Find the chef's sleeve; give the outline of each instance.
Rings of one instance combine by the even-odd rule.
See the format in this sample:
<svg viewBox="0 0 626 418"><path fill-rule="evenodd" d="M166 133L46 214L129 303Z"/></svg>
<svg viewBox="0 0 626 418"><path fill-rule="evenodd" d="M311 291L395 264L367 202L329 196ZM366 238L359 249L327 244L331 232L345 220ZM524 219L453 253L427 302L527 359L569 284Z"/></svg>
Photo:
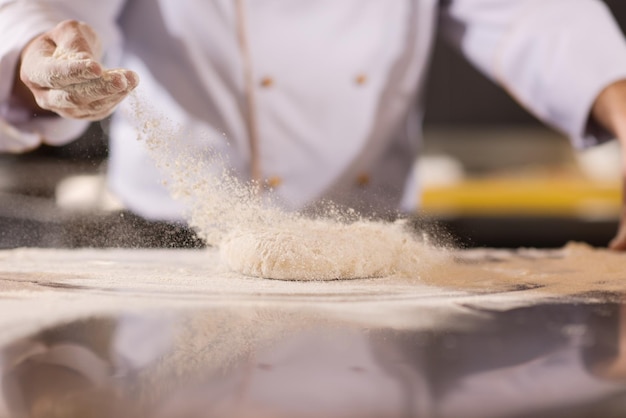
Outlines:
<svg viewBox="0 0 626 418"><path fill-rule="evenodd" d="M69 142L78 137L87 127L89 122L81 120L74 120L57 117L34 117L31 111L21 106L12 95L13 82L22 49L36 36L51 29L65 19L75 19L90 24L101 37L107 65L119 58L120 32L116 24L117 17L123 6L124 0L0 0L0 30L2 34L0 45L0 152L23 152L37 147L43 143L51 145L61 145Z"/></svg>
<svg viewBox="0 0 626 418"><path fill-rule="evenodd" d="M569 136L576 148L585 148L611 139L611 135L593 122L589 116L594 102L602 90L613 82L626 78L626 44L624 37L607 6L599 0L447 0L442 3L440 27L445 37L462 52L465 57L487 76L506 90L524 107L544 122Z"/></svg>

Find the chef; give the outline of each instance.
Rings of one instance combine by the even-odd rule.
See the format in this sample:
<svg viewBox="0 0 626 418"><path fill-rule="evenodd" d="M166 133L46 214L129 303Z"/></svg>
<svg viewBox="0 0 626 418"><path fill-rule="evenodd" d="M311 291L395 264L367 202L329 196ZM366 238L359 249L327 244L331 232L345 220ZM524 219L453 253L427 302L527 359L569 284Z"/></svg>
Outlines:
<svg viewBox="0 0 626 418"><path fill-rule="evenodd" d="M183 140L201 135L203 145L223 154L242 179L258 181L273 189L290 209L298 209L325 198L352 206L410 211L418 206L418 187L413 168L419 141L424 88L433 40L439 29L471 62L541 120L568 135L576 148L590 147L615 137L626 143L626 43L607 7L600 0L177 0L106 0L0 0L0 27L4 36L0 45L0 152L24 152L43 144L62 145L78 137L91 121L104 119L121 106L111 119L109 176L111 188L130 210L150 220L180 220L183 204L173 200L159 180L161 176L140 140L125 97L141 83L142 100L153 104L186 134ZM626 249L626 214L611 248Z"/></svg>

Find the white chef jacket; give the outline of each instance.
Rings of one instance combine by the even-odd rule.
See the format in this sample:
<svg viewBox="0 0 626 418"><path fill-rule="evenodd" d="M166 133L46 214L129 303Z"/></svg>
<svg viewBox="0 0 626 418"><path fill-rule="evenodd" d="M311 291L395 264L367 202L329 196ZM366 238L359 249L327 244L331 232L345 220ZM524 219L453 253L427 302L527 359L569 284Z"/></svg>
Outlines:
<svg viewBox="0 0 626 418"><path fill-rule="evenodd" d="M250 167L257 163L262 179L273 179L277 193L289 208L298 209L324 197L356 207L415 209L419 195L413 168L418 147L424 85L434 35L437 27L484 73L498 83L540 119L567 134L579 148L605 140L588 122L590 109L599 92L610 83L626 77L626 44L606 5L596 0L106 0L0 0L0 25L3 35L0 45L0 151L21 152L43 144L63 144L77 137L86 127L86 122L51 118L32 119L28 113L11 102L10 91L20 50L32 37L71 17L92 24L103 40L107 65L135 69L141 78L140 95L181 129L181 140L194 139L222 153L245 180L250 177ZM130 209L150 219L179 219L183 205L174 201L162 184L162 176L147 153L128 114L122 110L111 120L109 176L111 188Z"/></svg>

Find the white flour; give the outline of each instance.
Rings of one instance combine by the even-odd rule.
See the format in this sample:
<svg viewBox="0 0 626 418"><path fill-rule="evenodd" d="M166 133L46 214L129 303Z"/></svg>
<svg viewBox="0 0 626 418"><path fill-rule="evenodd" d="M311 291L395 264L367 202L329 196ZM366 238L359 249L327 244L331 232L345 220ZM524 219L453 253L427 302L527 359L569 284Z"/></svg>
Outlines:
<svg viewBox="0 0 626 418"><path fill-rule="evenodd" d="M233 231L225 237L220 246L222 259L234 270L247 275L277 279L324 280L353 278L384 277L399 274L410 277L418 274L427 263L425 259L433 260L435 250L416 240L406 231L403 222L394 224L368 221L360 221L347 224L331 220L312 220L303 218L296 221L260 228L245 229L239 228Z"/></svg>
<svg viewBox="0 0 626 418"><path fill-rule="evenodd" d="M105 91L112 95L119 94L127 94L128 84L125 74L127 70L117 69L105 70L100 78L96 78L85 82L68 85L63 87L62 93L51 96L49 105L55 108L70 109L83 112L92 111L95 117L103 106L120 101L118 97L104 99L102 96ZM85 68L82 72L87 73L90 72ZM111 82L115 78L116 84ZM48 84L54 84L52 81Z"/></svg>
<svg viewBox="0 0 626 418"><path fill-rule="evenodd" d="M402 222L388 223L365 220L352 212L339 210L327 204L327 213L316 220L300 214L285 212L273 203L273 197L269 191L260 192L256 185L242 182L228 170L221 156L184 147L180 130L134 97L133 116L139 121L140 137L146 144L158 166L169 178L167 185L173 197L183 199L189 207L189 222L209 245L219 247L222 262L238 273L259 277L288 280L326 280L392 276L419 277L426 267L444 262L447 258L446 252L416 238Z"/></svg>

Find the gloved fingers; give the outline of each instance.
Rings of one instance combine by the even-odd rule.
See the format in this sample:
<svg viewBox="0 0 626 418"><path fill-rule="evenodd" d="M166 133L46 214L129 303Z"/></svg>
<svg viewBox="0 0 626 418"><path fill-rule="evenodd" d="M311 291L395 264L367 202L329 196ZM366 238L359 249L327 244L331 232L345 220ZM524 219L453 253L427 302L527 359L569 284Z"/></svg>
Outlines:
<svg viewBox="0 0 626 418"><path fill-rule="evenodd" d="M71 96L71 102L77 105L80 105L93 102L121 92L133 90L136 87L138 78L135 73L129 70L119 69L105 71L101 77L81 83L66 86L62 89L69 92Z"/></svg>
<svg viewBox="0 0 626 418"><path fill-rule="evenodd" d="M617 235L613 238L609 244L610 249L618 251L622 251L626 250L626 225L622 224L619 229Z"/></svg>
<svg viewBox="0 0 626 418"><path fill-rule="evenodd" d="M611 241L609 245L609 249L616 251L625 251L626 249L626 231L623 231L625 232L619 234L611 240Z"/></svg>
<svg viewBox="0 0 626 418"><path fill-rule="evenodd" d="M129 91L124 91L114 95L80 106L73 105L67 101L62 105L54 109L56 113L63 117L75 119L96 120L101 120L108 116L114 111L116 106L129 94ZM60 91L59 96L66 92Z"/></svg>
<svg viewBox="0 0 626 418"><path fill-rule="evenodd" d="M102 77L103 70L101 65L97 62L90 59L80 60L60 60L52 58L46 58L39 61L37 66L27 66L27 62L22 63L21 77L23 82L31 88L37 88L60 89L73 85L85 83Z"/></svg>
<svg viewBox="0 0 626 418"><path fill-rule="evenodd" d="M80 119L95 120L101 120L105 118L111 114L115 109L120 102L126 98L131 91L126 91L88 104L90 110L83 115L81 115Z"/></svg>
<svg viewBox="0 0 626 418"><path fill-rule="evenodd" d="M90 120L95 121L104 119L112 113L120 102L130 93L130 91L126 91L91 103L84 109L74 117L80 119Z"/></svg>
<svg viewBox="0 0 626 418"><path fill-rule="evenodd" d="M128 93L137 86L137 77L132 71L124 70L113 70L105 73L102 77L84 82L67 86L61 88L41 89L36 96L38 105L45 109L56 111L56 109L79 108L114 95L121 93Z"/></svg>
<svg viewBox="0 0 626 418"><path fill-rule="evenodd" d="M111 70L99 79L84 83L70 86L64 89L55 89L43 90L36 96L38 105L45 109L51 110L64 117L80 119L99 120L109 115L114 109L138 84L138 77L134 72L127 70Z"/></svg>

